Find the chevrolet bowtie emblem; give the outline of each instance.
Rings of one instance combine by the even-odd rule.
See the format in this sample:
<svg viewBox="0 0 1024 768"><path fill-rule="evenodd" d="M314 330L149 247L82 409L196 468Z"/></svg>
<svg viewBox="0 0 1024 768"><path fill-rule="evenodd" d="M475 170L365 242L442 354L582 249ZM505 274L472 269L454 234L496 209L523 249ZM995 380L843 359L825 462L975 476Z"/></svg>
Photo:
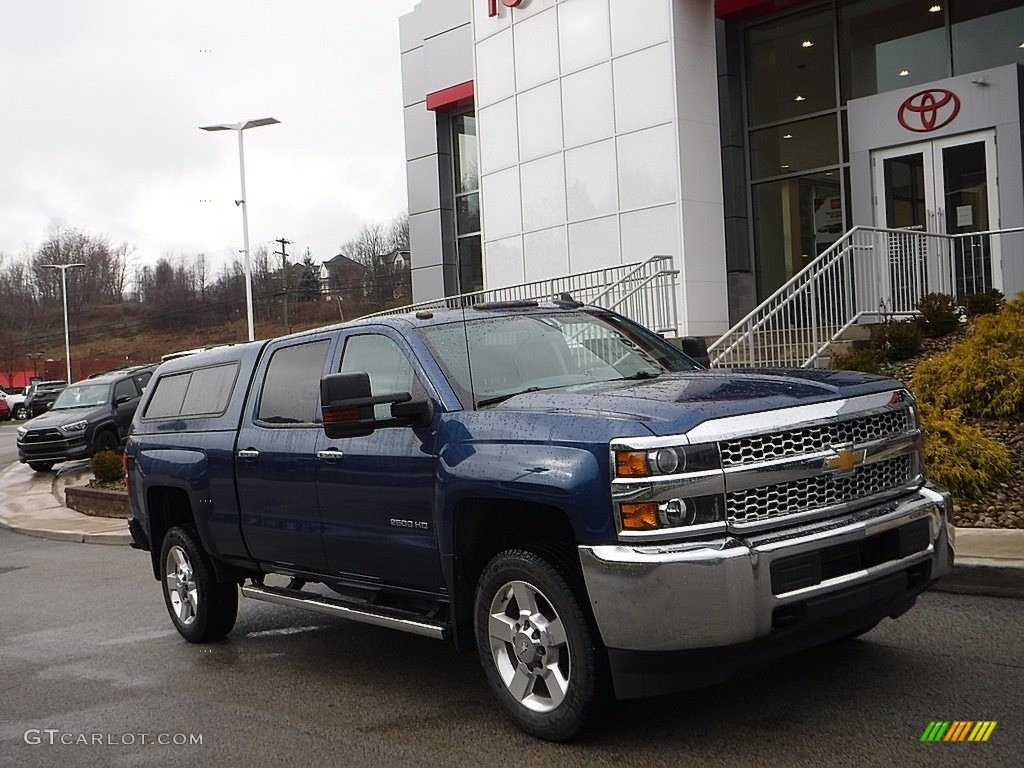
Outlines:
<svg viewBox="0 0 1024 768"><path fill-rule="evenodd" d="M833 457L825 460L824 468L828 471L843 473L851 473L858 467L863 464L866 458L866 450L845 450L839 452Z"/></svg>

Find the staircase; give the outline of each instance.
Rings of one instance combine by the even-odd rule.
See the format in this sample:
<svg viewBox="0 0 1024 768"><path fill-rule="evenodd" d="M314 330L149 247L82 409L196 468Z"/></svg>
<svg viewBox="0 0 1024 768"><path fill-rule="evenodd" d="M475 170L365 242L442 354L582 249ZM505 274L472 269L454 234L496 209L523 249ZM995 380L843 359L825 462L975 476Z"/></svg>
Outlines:
<svg viewBox="0 0 1024 768"><path fill-rule="evenodd" d="M547 301L568 293L574 300L615 311L628 317L640 324L662 334L678 335L677 289L679 270L674 268L672 256L656 255L642 262L516 285L451 296L390 309L366 317L377 317L433 309L458 309L482 303L530 300Z"/></svg>
<svg viewBox="0 0 1024 768"><path fill-rule="evenodd" d="M921 299L929 293L946 293L958 298L1002 287L1001 264L1009 258L1019 263L1024 253L1024 228L958 235L857 226L838 240L708 348L713 367L816 367L828 362L828 353L838 342L848 340L857 325L879 322L890 317L914 316Z"/></svg>

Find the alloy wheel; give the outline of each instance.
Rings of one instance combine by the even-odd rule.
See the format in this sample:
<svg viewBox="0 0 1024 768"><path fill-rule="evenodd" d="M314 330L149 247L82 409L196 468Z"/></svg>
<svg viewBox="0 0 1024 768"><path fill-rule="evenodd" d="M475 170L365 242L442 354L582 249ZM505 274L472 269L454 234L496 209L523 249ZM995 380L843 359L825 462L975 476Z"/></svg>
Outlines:
<svg viewBox="0 0 1024 768"><path fill-rule="evenodd" d="M546 713L553 711L564 701L570 684L572 667L566 631L550 600L536 587L524 581L509 581L497 591L490 604L488 630L492 659L502 681L511 695L525 707L535 712Z"/></svg>
<svg viewBox="0 0 1024 768"><path fill-rule="evenodd" d="M195 621L199 604L199 596L193 568L188 556L182 547L175 545L168 550L165 566L165 585L173 609L179 622L187 627Z"/></svg>

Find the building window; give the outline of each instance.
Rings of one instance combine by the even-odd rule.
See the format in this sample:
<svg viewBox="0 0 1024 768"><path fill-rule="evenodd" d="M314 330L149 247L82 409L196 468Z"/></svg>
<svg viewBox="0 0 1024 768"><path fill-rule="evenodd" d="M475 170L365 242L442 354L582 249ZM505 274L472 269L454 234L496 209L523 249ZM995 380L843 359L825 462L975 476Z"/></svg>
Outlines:
<svg viewBox="0 0 1024 768"><path fill-rule="evenodd" d="M954 72L958 75L1014 63L1024 64L1024 4L1019 0L959 0L952 4L950 11Z"/></svg>
<svg viewBox="0 0 1024 768"><path fill-rule="evenodd" d="M858 0L840 5L840 39L843 100L855 99L905 87L926 83L948 77L950 73L944 2L928 3L921 0Z"/></svg>
<svg viewBox="0 0 1024 768"><path fill-rule="evenodd" d="M452 117L453 143L453 172L456 230L456 248L459 282L458 293L466 293L482 290L483 284L477 138L475 117L471 114L461 114Z"/></svg>

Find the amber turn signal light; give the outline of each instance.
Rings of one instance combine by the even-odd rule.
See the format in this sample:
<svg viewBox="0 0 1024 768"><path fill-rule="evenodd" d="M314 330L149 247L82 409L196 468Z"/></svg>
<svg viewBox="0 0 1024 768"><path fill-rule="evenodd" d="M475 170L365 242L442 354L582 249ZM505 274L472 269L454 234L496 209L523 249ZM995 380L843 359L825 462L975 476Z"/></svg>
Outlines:
<svg viewBox="0 0 1024 768"><path fill-rule="evenodd" d="M647 453L643 451L621 451L616 453L616 477L646 477L650 475L650 471L647 460Z"/></svg>
<svg viewBox="0 0 1024 768"><path fill-rule="evenodd" d="M620 505L621 517L623 530L632 531L644 531L655 530L659 528L657 503L630 503Z"/></svg>

